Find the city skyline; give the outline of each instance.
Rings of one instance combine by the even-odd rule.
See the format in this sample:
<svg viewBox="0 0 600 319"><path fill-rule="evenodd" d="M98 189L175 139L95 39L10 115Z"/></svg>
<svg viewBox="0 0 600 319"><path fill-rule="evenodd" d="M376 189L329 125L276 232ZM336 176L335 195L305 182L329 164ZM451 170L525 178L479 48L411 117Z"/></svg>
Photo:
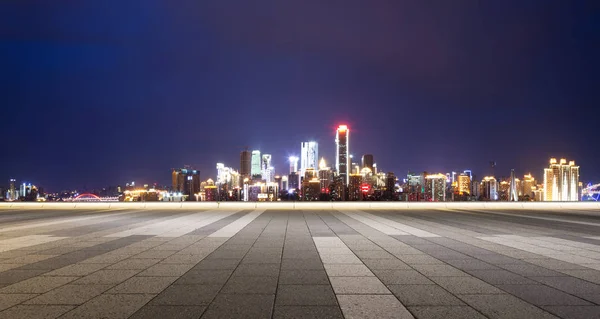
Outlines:
<svg viewBox="0 0 600 319"><path fill-rule="evenodd" d="M240 152L238 166L227 163L220 162L216 164L215 175L206 172L202 176L200 170L198 170L199 179L195 180L199 187L200 179L206 181L213 181L218 184L221 179L221 174L225 168L228 173L230 169L243 178L247 177L251 179L258 178L267 182L273 182L275 177L286 176L287 170L291 173L293 168L297 170L298 176L304 176L301 167L297 167L297 162L300 158L295 155L289 156L283 163L283 169L280 165L279 170L274 170L272 163L272 155L264 153L257 149L251 150L247 148ZM317 164L327 158L323 156L318 157L318 142L312 141L301 143L299 152L304 159L305 164L318 170L323 165ZM348 125L342 124L336 127L334 142L336 146L336 154L333 161L335 163L346 156L342 153L350 150L349 145L349 133L351 129ZM446 172L451 175L447 178L452 182L456 179L459 192L463 194L460 184L460 179L461 175L467 176L472 180L473 174L471 169L464 169L464 173L461 173L462 168L457 170L453 169L446 171L423 169L418 172L429 172L430 176L425 179L425 187L428 187L427 181L437 177L442 172ZM345 183L350 182L350 175L357 173L350 164L355 161L362 168L373 165L377 167L377 163L373 158L373 154L366 153L360 156L352 158L353 154L350 151L347 160L348 164L346 179ZM494 200L500 199L497 195L500 186L499 183L501 179L506 179L507 175L496 171L497 162L491 160L489 169L492 173L490 177L485 174L475 175L484 183L491 178L495 178L492 192L496 195L487 195ZM187 187L180 186L182 182L175 183L175 172L179 172L183 169L172 169L173 181L173 190L178 191ZM543 172L537 181L543 180L543 185L549 185L547 179L549 168L542 168ZM578 196L569 194L568 196L555 197L553 200L573 200ZM526 180L528 177L535 179L537 175L530 170L521 174ZM511 201L517 188L515 184L511 182L510 195ZM390 171L383 169L385 173L392 173L402 180L403 173ZM509 176L512 182L515 178L515 170L511 168ZM308 164L308 152L317 158L311 158L315 163ZM557 159L553 156L550 160L550 167L557 164ZM576 181L580 182L579 170L579 166L576 166ZM243 174L244 170L250 171L250 168L244 168L246 165L251 166L252 172L248 175ZM571 160L567 162L570 171L575 162ZM567 165L566 159L560 158L560 165ZM546 189L544 197L552 198L552 195ZM183 170L195 169L193 166L185 165ZM573 187L577 188L577 183L573 183L569 182L569 188ZM152 185L144 180L140 184ZM335 173L338 169L336 164L333 168ZM339 151L340 143L343 151ZM15 180L11 178L10 181L12 184ZM122 185L113 183L109 185ZM253 163L248 163L250 158ZM409 169L406 174L411 174ZM254 174L255 170L259 174ZM558 191L554 189L554 194ZM161 184L156 182L154 184Z"/></svg>

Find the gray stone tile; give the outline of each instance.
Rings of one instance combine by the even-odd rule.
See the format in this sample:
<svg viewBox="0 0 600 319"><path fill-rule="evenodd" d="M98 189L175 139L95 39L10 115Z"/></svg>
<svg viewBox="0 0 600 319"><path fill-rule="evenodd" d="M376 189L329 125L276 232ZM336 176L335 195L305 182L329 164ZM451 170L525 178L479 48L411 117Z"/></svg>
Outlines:
<svg viewBox="0 0 600 319"><path fill-rule="evenodd" d="M483 319L488 318L479 312L472 308L468 306L408 306L408 308L413 315L418 319Z"/></svg>
<svg viewBox="0 0 600 319"><path fill-rule="evenodd" d="M523 259L523 261L532 264L540 266L548 269L555 270L585 270L589 268L572 263L570 263L555 259L551 258L536 258L534 259Z"/></svg>
<svg viewBox="0 0 600 319"><path fill-rule="evenodd" d="M192 264L162 264L160 263L152 266L145 270L140 272L137 276L159 277L160 276L170 277L181 276L187 272L195 266Z"/></svg>
<svg viewBox="0 0 600 319"><path fill-rule="evenodd" d="M401 254L397 255L398 259L409 265L431 264L444 264L444 262L435 258L425 254L411 255L410 255Z"/></svg>
<svg viewBox="0 0 600 319"><path fill-rule="evenodd" d="M473 257L493 265L514 264L526 264L526 262L522 260L506 256L499 254L477 254L479 255L474 255Z"/></svg>
<svg viewBox="0 0 600 319"><path fill-rule="evenodd" d="M524 301L514 296L506 294L475 294L471 295L462 295L459 297L469 305L490 318L497 319L521 319L525 318L556 319L556 317L547 312Z"/></svg>
<svg viewBox="0 0 600 319"><path fill-rule="evenodd" d="M178 254L180 253L169 256L160 262L162 264L190 264L194 265L198 263L206 258L206 255L196 254Z"/></svg>
<svg viewBox="0 0 600 319"><path fill-rule="evenodd" d="M221 293L230 294L275 294L277 287L277 277L247 277L235 276L230 278L223 288Z"/></svg>
<svg viewBox="0 0 600 319"><path fill-rule="evenodd" d="M324 269L323 264L320 259L300 259L296 258L292 259L282 259L281 270L288 269L286 270L301 269L309 269L320 270Z"/></svg>
<svg viewBox="0 0 600 319"><path fill-rule="evenodd" d="M141 259L139 258L146 259L163 259L168 257L178 252L180 250L156 250L156 248L153 248L153 249L143 252L132 257L132 258Z"/></svg>
<svg viewBox="0 0 600 319"><path fill-rule="evenodd" d="M325 271L321 270L282 270L279 277L279 283L284 285L289 284L312 284L316 285L323 284L329 284L329 280Z"/></svg>
<svg viewBox="0 0 600 319"><path fill-rule="evenodd" d="M82 304L106 291L112 287L111 285L76 285L68 284L61 287L54 289L35 298L26 301L25 304L45 304L49 305L53 304L58 305L78 305Z"/></svg>
<svg viewBox="0 0 600 319"><path fill-rule="evenodd" d="M464 303L444 289L436 285L389 285L388 288L405 306L439 306L460 305L464 305Z"/></svg>
<svg viewBox="0 0 600 319"><path fill-rule="evenodd" d="M204 312L207 306L165 306L167 305L159 306L152 306L146 305L139 310L129 318L132 319L163 319L167 318L172 319L198 319Z"/></svg>
<svg viewBox="0 0 600 319"><path fill-rule="evenodd" d="M173 306L180 305L184 306L185 305L195 306L208 305L214 298L222 287L222 285L173 285L168 287L152 300L150 304L155 306L160 305L168 305Z"/></svg>
<svg viewBox="0 0 600 319"><path fill-rule="evenodd" d="M0 311L4 310L13 306L21 303L37 296L37 294L0 294Z"/></svg>
<svg viewBox="0 0 600 319"><path fill-rule="evenodd" d="M104 268L111 264L74 264L46 273L44 273L43 276L85 276Z"/></svg>
<svg viewBox="0 0 600 319"><path fill-rule="evenodd" d="M163 259L153 259L129 258L107 267L105 269L114 269L137 270L143 270L148 268L156 264Z"/></svg>
<svg viewBox="0 0 600 319"><path fill-rule="evenodd" d="M197 270L195 269L190 271L181 277L174 283L175 285L184 284L217 284L224 285L232 274L232 270Z"/></svg>
<svg viewBox="0 0 600 319"><path fill-rule="evenodd" d="M234 276L260 276L258 277L269 276L278 277L280 272L281 264L240 264L233 273Z"/></svg>
<svg viewBox="0 0 600 319"><path fill-rule="evenodd" d="M19 305L0 312L0 318L5 319L23 319L52 318L56 318L70 310L73 309L73 306L59 305Z"/></svg>
<svg viewBox="0 0 600 319"><path fill-rule="evenodd" d="M499 268L490 264L477 259L471 258L473 259L468 259L450 260L446 261L449 265L456 267L456 268L464 271L471 270L494 270Z"/></svg>
<svg viewBox="0 0 600 319"><path fill-rule="evenodd" d="M407 270L412 268L403 262L398 259L365 259L367 258L361 260L366 266L372 270L379 269L403 269Z"/></svg>
<svg viewBox="0 0 600 319"><path fill-rule="evenodd" d="M193 267L196 269L235 269L238 265L240 261L236 259L205 259Z"/></svg>
<svg viewBox="0 0 600 319"><path fill-rule="evenodd" d="M328 276L332 277L341 276L347 277L356 276L362 277L363 276L374 276L373 272L364 265L358 265L336 264L329 264L324 266Z"/></svg>
<svg viewBox="0 0 600 319"><path fill-rule="evenodd" d="M67 313L61 317L61 319L90 318L110 318L112 319L127 318L133 314L154 297L154 295L142 294L102 294Z"/></svg>
<svg viewBox="0 0 600 319"><path fill-rule="evenodd" d="M36 277L11 285L10 285L0 289L0 294L10 293L25 294L40 293L44 293L78 279L78 277Z"/></svg>
<svg viewBox="0 0 600 319"><path fill-rule="evenodd" d="M107 293L112 294L156 294L161 292L175 281L179 277L132 277L107 292Z"/></svg>
<svg viewBox="0 0 600 319"><path fill-rule="evenodd" d="M414 284L419 285L430 284L434 284L432 281L420 273L414 270L375 270L374 273L383 283L387 285L396 284Z"/></svg>
<svg viewBox="0 0 600 319"><path fill-rule="evenodd" d="M211 253L207 258L208 259L236 259L240 260L246 255L247 251L248 250L224 250L220 249Z"/></svg>
<svg viewBox="0 0 600 319"><path fill-rule="evenodd" d="M390 294L390 292L382 282L376 277L330 277L331 284L336 295L347 294Z"/></svg>
<svg viewBox="0 0 600 319"><path fill-rule="evenodd" d="M591 305L591 303L553 288L542 285L498 285L497 287L530 303L538 306L549 305Z"/></svg>
<svg viewBox="0 0 600 319"><path fill-rule="evenodd" d="M579 319L600 319L600 306L542 306L542 308L549 312L562 318Z"/></svg>
<svg viewBox="0 0 600 319"><path fill-rule="evenodd" d="M501 266L501 268L505 269L514 273L524 276L561 276L563 275L559 272L542 267L536 265L528 264L506 264Z"/></svg>
<svg viewBox="0 0 600 319"><path fill-rule="evenodd" d="M201 318L206 319L218 318L221 319L233 319L237 318L244 319L250 318L263 319L271 319L275 295L266 295L252 294L254 295L219 294L212 303Z"/></svg>
<svg viewBox="0 0 600 319"><path fill-rule="evenodd" d="M479 279L472 277L430 277L434 282L441 286L445 289L454 294L500 294L504 293L504 292L493 286Z"/></svg>
<svg viewBox="0 0 600 319"><path fill-rule="evenodd" d="M412 267L416 270L425 275L429 277L439 277L437 276L449 277L468 276L468 274L454 267L447 265L413 265Z"/></svg>
<svg viewBox="0 0 600 319"><path fill-rule="evenodd" d="M270 263L274 263L278 264L281 263L282 258L280 254L260 254L256 253L251 255L247 255L242 259L241 263L246 264L257 264Z"/></svg>
<svg viewBox="0 0 600 319"><path fill-rule="evenodd" d="M275 306L273 317L273 319L342 319L344 318L338 306Z"/></svg>
<svg viewBox="0 0 600 319"><path fill-rule="evenodd" d="M330 305L337 305L337 302L331 286L327 285L279 285L277 292L276 304L279 305L313 306Z"/></svg>
<svg viewBox="0 0 600 319"><path fill-rule="evenodd" d="M0 276L0 284L6 284L8 285L20 282L21 281L29 279L48 272L48 270L28 270L16 269L13 269L2 272Z"/></svg>
<svg viewBox="0 0 600 319"><path fill-rule="evenodd" d="M589 295L600 294L600 285L588 282L577 278L564 276L562 277L529 277L532 279L562 291L578 296L585 295Z"/></svg>
<svg viewBox="0 0 600 319"><path fill-rule="evenodd" d="M94 285L96 284L100 285L105 284L118 284L136 275L140 271L136 270L108 270L104 269L93 273L73 282L73 284L79 284L86 285L90 284Z"/></svg>
<svg viewBox="0 0 600 319"><path fill-rule="evenodd" d="M484 281L494 285L499 284L538 284L534 281L524 277L510 272L505 270L497 269L499 270L472 270L466 271L470 274Z"/></svg>
<svg viewBox="0 0 600 319"><path fill-rule="evenodd" d="M395 259L397 258L393 255L385 251L381 250L359 250L354 252L360 259Z"/></svg>
<svg viewBox="0 0 600 319"><path fill-rule="evenodd" d="M600 271L596 270L589 269L587 270L561 270L561 274L562 273L578 278L597 284L600 284ZM555 276L561 276L560 272ZM531 276L539 276L535 274L534 274Z"/></svg>
<svg viewBox="0 0 600 319"><path fill-rule="evenodd" d="M346 319L352 319L356 318L365 319L375 318L379 319L392 318L413 318L409 311L392 295L338 295L339 304L343 314Z"/></svg>

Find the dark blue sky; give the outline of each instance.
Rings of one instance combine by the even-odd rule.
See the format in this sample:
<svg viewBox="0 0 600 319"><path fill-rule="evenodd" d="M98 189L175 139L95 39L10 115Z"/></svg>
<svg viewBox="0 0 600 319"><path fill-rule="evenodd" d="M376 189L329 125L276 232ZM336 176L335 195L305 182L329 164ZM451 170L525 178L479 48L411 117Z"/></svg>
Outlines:
<svg viewBox="0 0 600 319"><path fill-rule="evenodd" d="M600 93L600 9L597 1L357 1L278 0L264 1L231 0L199 1L35 1L13 0L0 3L0 88L2 97L0 179L5 185L10 177L27 180L55 191L69 187L97 187L129 181L169 183L169 168L190 164L202 170L202 178L214 177L216 161L239 168L239 152L246 146L273 154L274 165L280 171L287 171L286 156L299 153L300 141L317 139L321 155L333 162L335 125L346 122L351 128L351 154L373 153L380 168L402 175L408 170L446 171L470 168L480 177L487 173L489 160L497 160L497 175L508 175L511 167L521 174L531 171L538 179L550 156L567 157L581 165L582 180L600 180L600 148L596 147Z"/></svg>

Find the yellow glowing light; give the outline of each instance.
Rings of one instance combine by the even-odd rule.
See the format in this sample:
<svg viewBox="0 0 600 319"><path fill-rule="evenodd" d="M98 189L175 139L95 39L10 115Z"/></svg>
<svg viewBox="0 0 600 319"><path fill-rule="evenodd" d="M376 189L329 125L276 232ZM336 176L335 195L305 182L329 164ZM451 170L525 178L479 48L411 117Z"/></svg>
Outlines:
<svg viewBox="0 0 600 319"><path fill-rule="evenodd" d="M439 173L437 174L430 174L425 177L427 179L445 179L448 177L444 174Z"/></svg>
<svg viewBox="0 0 600 319"><path fill-rule="evenodd" d="M319 164L319 169L323 170L326 169L326 163L324 159L325 158L322 158Z"/></svg>
<svg viewBox="0 0 600 319"><path fill-rule="evenodd" d="M348 129L347 125L341 125L338 127L338 131L344 131L348 130Z"/></svg>

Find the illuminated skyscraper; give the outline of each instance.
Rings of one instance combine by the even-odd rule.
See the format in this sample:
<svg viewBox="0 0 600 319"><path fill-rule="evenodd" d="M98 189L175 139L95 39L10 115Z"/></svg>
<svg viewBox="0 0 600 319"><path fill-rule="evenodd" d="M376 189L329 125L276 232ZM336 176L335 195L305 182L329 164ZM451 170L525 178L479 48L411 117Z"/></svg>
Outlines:
<svg viewBox="0 0 600 319"><path fill-rule="evenodd" d="M262 175L261 168L261 154L259 150L254 150L252 151L251 162L251 172L252 178L260 177Z"/></svg>
<svg viewBox="0 0 600 319"><path fill-rule="evenodd" d="M526 175L524 175L524 178L522 184L522 193L524 197L528 198L532 200L534 199L533 191L536 185L535 180L530 173Z"/></svg>
<svg viewBox="0 0 600 319"><path fill-rule="evenodd" d="M494 201L498 200L498 185L497 181L495 177L489 176L485 176L480 185L481 189L481 195L485 200L489 200Z"/></svg>
<svg viewBox="0 0 600 319"><path fill-rule="evenodd" d="M357 201L362 200L361 186L362 184L362 175L358 174L350 174L349 178L348 191L348 199L351 201Z"/></svg>
<svg viewBox="0 0 600 319"><path fill-rule="evenodd" d="M187 168L181 169L173 169L172 174L172 187L173 192L178 192L183 194L187 196L187 200L196 200L195 195L200 193L200 171Z"/></svg>
<svg viewBox="0 0 600 319"><path fill-rule="evenodd" d="M464 195L469 195L471 191L471 180L469 175L465 174L461 174L457 176L457 189L459 194Z"/></svg>
<svg viewBox="0 0 600 319"><path fill-rule="evenodd" d="M246 150L242 151L240 155L240 174L242 178L246 178L251 176L251 153L247 148Z"/></svg>
<svg viewBox="0 0 600 319"><path fill-rule="evenodd" d="M336 171L341 180L344 185L348 185L349 179L349 172L348 168L349 164L349 129L346 125L341 125L337 128L336 135Z"/></svg>
<svg viewBox="0 0 600 319"><path fill-rule="evenodd" d="M333 181L333 176L330 168L326 166L326 164L324 158L322 158L319 164L319 171L318 171L320 183L321 193L325 193L329 192L329 187Z"/></svg>
<svg viewBox="0 0 600 319"><path fill-rule="evenodd" d="M310 168L314 169L318 169L318 143L313 141L309 142L301 142L300 171L301 171L300 176L304 176L306 170Z"/></svg>
<svg viewBox="0 0 600 319"><path fill-rule="evenodd" d="M517 178L516 180L514 169L512 169L511 172L510 182L510 186L509 201L518 201L518 195Z"/></svg>
<svg viewBox="0 0 600 319"><path fill-rule="evenodd" d="M261 169L261 173L262 179L266 181L267 183L272 182L273 182L274 173L274 169L271 164L271 160L272 158L271 154L263 154L262 157Z"/></svg>
<svg viewBox="0 0 600 319"><path fill-rule="evenodd" d="M425 198L429 201L445 201L446 197L446 187L447 179L446 175L439 173L441 174L429 174L425 176Z"/></svg>
<svg viewBox="0 0 600 319"><path fill-rule="evenodd" d="M290 169L290 173L294 173L298 171L298 157L294 156L290 156L289 159Z"/></svg>
<svg viewBox="0 0 600 319"><path fill-rule="evenodd" d="M369 168L373 173L374 169L374 158L372 154L366 154L362 156L362 168Z"/></svg>
<svg viewBox="0 0 600 319"><path fill-rule="evenodd" d="M464 170L464 174L468 175L471 181L473 180L473 175L471 170Z"/></svg>
<svg viewBox="0 0 600 319"><path fill-rule="evenodd" d="M559 163L555 158L551 158L549 168L544 169L544 201L579 201L579 166L575 166L575 162L571 161L567 164L567 159L561 159Z"/></svg>

